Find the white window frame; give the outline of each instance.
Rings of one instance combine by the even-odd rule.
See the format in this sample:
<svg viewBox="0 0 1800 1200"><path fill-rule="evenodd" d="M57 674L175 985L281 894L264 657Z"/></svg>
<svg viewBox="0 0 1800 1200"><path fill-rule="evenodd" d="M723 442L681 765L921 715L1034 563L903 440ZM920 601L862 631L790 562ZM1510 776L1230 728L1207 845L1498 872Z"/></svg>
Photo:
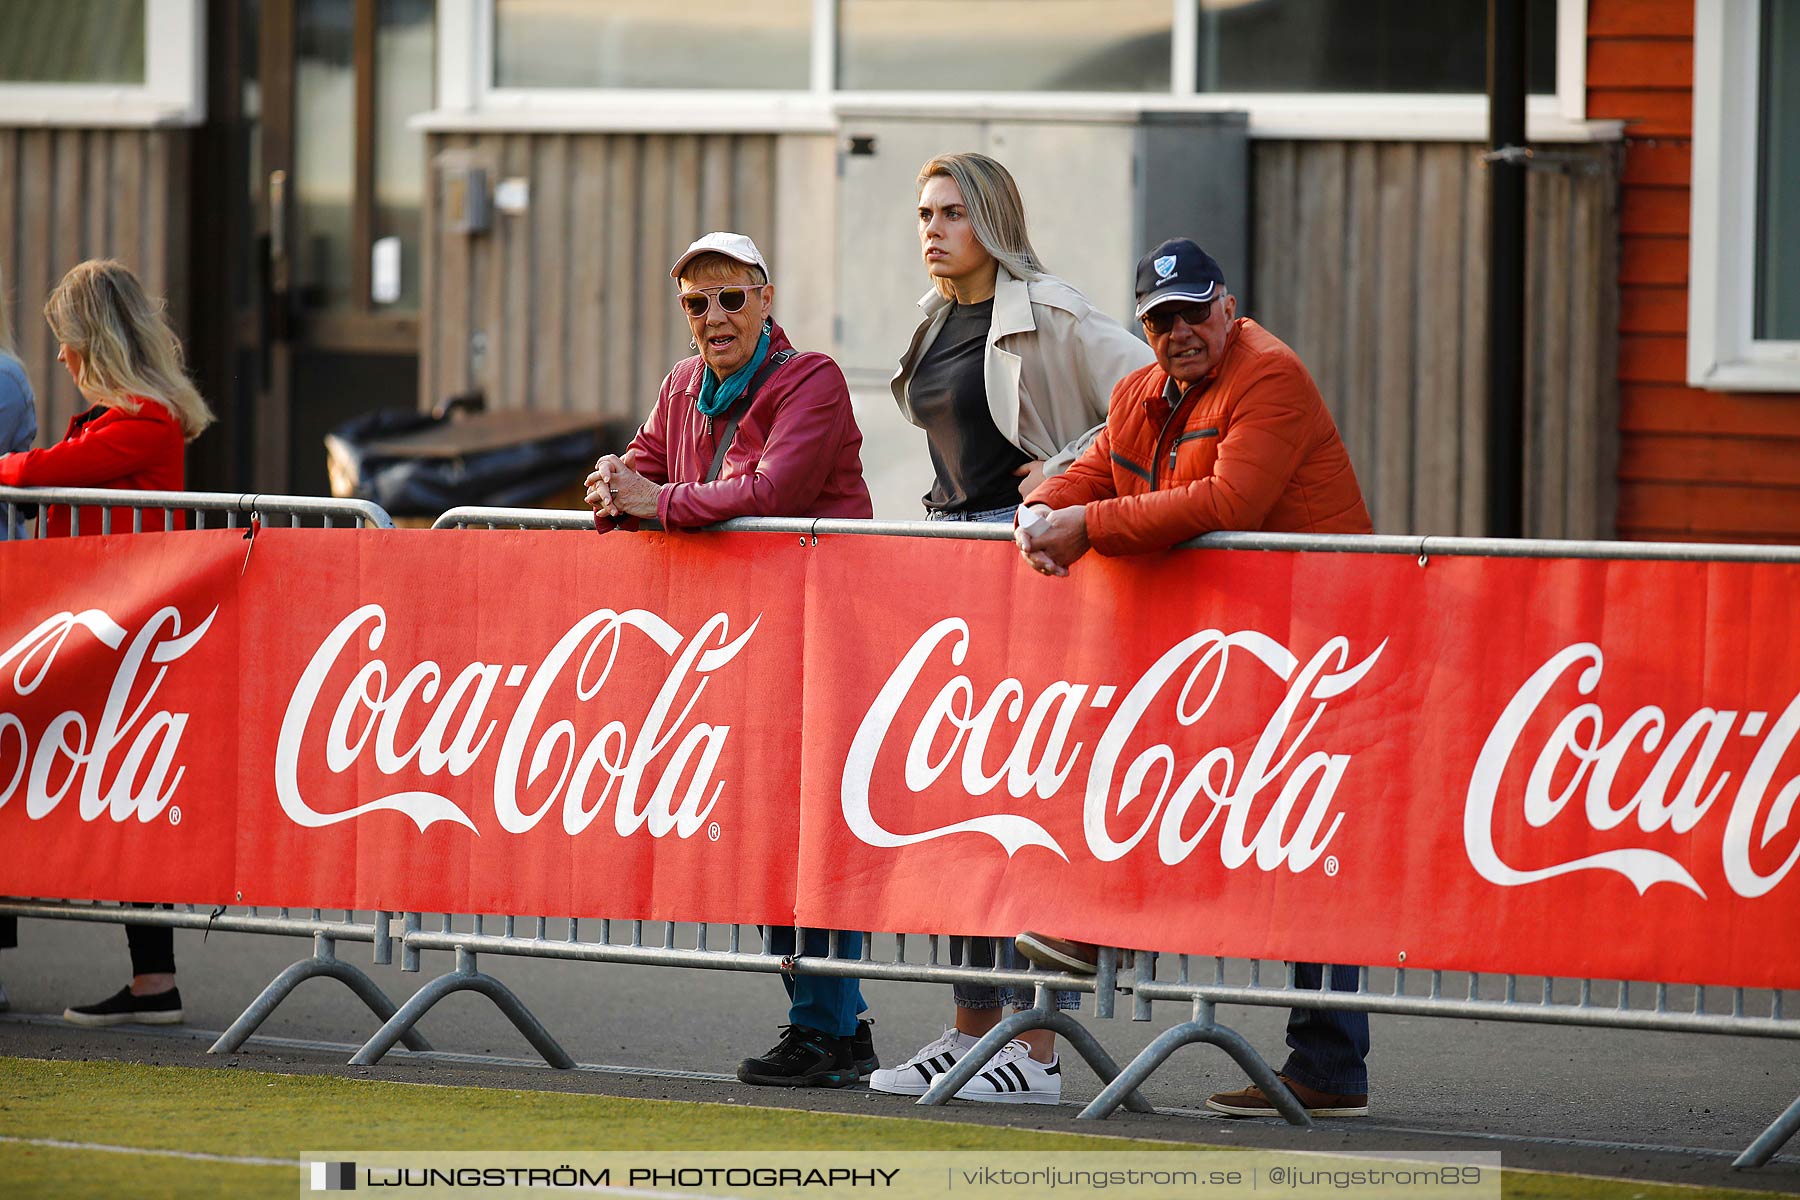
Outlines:
<svg viewBox="0 0 1800 1200"><path fill-rule="evenodd" d="M1251 137L1277 138L1483 141L1488 133L1485 95L1269 94L1196 93L1195 44L1200 0L1172 0L1172 90L1152 93L1031 92L871 92L836 90L837 0L812 0L812 58L808 89L787 91L715 91L497 88L492 84L494 0L439 0L439 108L413 122L417 128L444 131L485 129L752 132L836 132L845 115L1037 116L1064 119L1129 119L1142 111L1247 111ZM1537 142L1575 142L1617 139L1622 122L1586 120L1587 0L1559 0L1557 91L1527 98L1528 137Z"/></svg>
<svg viewBox="0 0 1800 1200"><path fill-rule="evenodd" d="M1712 390L1800 392L1800 341L1759 340L1754 337L1759 131L1756 121L1761 79L1760 5L1754 0L1698 0L1695 23L1688 342L1688 384Z"/></svg>
<svg viewBox="0 0 1800 1200"><path fill-rule="evenodd" d="M120 127L197 126L205 122L205 0L145 0L145 78L143 84L0 83L0 124L9 126Z"/></svg>

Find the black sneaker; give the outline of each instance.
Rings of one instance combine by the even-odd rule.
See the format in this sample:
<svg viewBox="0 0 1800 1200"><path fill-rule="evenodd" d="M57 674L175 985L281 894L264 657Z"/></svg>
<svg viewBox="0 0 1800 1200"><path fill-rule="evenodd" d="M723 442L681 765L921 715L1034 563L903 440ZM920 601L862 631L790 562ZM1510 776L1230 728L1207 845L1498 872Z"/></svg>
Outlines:
<svg viewBox="0 0 1800 1200"><path fill-rule="evenodd" d="M70 1007L63 1014L64 1019L73 1024L92 1027L125 1024L180 1024L184 1019L179 990L174 988L154 995L134 996L128 985L109 998L94 1004Z"/></svg>
<svg viewBox="0 0 1800 1200"><path fill-rule="evenodd" d="M785 1025L782 1039L763 1056L745 1059L738 1067L737 1076L740 1081L753 1085L787 1087L847 1087L857 1082L859 1075L852 1056L855 1037L835 1037L808 1026Z"/></svg>
<svg viewBox="0 0 1800 1200"><path fill-rule="evenodd" d="M851 1040L851 1055L855 1066L860 1077L867 1078L881 1066L873 1044L871 1020L859 1020L856 1031Z"/></svg>

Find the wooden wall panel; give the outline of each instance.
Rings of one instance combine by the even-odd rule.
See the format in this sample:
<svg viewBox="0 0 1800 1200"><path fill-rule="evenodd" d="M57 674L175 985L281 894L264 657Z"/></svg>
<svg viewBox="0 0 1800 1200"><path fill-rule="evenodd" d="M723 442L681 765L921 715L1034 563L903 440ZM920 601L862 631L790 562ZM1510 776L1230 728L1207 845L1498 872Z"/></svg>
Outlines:
<svg viewBox="0 0 1800 1200"><path fill-rule="evenodd" d="M426 234L434 284L424 295L420 405L431 406L452 392L480 386L492 407L574 412L637 420L648 412L669 366L689 354L687 326L675 310L667 265L695 236L714 228L734 228L755 237L766 256L774 255L775 137L766 135L494 133L430 136L430 160L438 167L467 164L484 166L491 181L512 177L530 180L530 204L521 214L495 213L492 230L476 235L449 233L443 229L441 187L434 181Z"/></svg>
<svg viewBox="0 0 1800 1200"><path fill-rule="evenodd" d="M187 325L188 242L185 205L191 134L177 131L0 128L0 300L38 401L39 445L60 439L69 419L86 406L56 358L57 346L42 316L43 305L64 273L83 259L117 257L133 269L151 292L167 299L172 324L185 339L193 336Z"/></svg>
<svg viewBox="0 0 1800 1200"><path fill-rule="evenodd" d="M1618 322L1621 448L1617 529L1622 537L1660 540L1793 541L1800 537L1800 395L1772 393L1737 394L1688 388L1686 381L1690 198L1693 4L1690 0L1591 0L1589 11L1589 112L1626 119L1625 171L1622 180L1621 302Z"/></svg>
<svg viewBox="0 0 1800 1200"><path fill-rule="evenodd" d="M1410 478L1412 497L1412 532L1452 532L1459 528L1458 482L1462 407L1460 400L1462 340L1459 320L1463 287L1463 194L1468 158L1463 146L1433 145L1421 148L1418 210L1420 217L1417 286L1414 385L1412 391L1413 460Z"/></svg>
<svg viewBox="0 0 1800 1200"><path fill-rule="evenodd" d="M1669 433L1697 432L1712 436L1731 436L1749 439L1779 438L1800 439L1800 406L1792 394L1770 393L1736 394L1690 388L1680 383L1635 383L1625 382L1620 389L1622 431L1649 431Z"/></svg>
<svg viewBox="0 0 1800 1200"><path fill-rule="evenodd" d="M1344 434L1378 532L1480 535L1485 532L1487 199L1479 148L1463 144L1259 142L1253 146L1256 198L1254 316L1296 349L1310 368ZM1619 157L1612 147L1581 149L1571 163L1531 173L1527 359L1527 528L1533 536L1611 537L1617 436L1615 360Z"/></svg>
<svg viewBox="0 0 1800 1200"><path fill-rule="evenodd" d="M1588 23L1590 36L1595 38L1692 37L1694 26L1694 5L1692 0L1588 0Z"/></svg>
<svg viewBox="0 0 1800 1200"><path fill-rule="evenodd" d="M1413 430L1415 310L1418 147L1397 142L1378 148L1378 193L1382 216L1376 258L1381 265L1373 278L1359 281L1357 294L1346 296L1347 305L1370 304L1380 317L1375 345L1374 432L1373 475L1362 489L1377 530L1409 530L1413 527L1411 474ZM1255 264L1259 310L1268 296L1278 297L1284 288L1262 259ZM1336 392L1335 381L1321 381L1321 387Z"/></svg>

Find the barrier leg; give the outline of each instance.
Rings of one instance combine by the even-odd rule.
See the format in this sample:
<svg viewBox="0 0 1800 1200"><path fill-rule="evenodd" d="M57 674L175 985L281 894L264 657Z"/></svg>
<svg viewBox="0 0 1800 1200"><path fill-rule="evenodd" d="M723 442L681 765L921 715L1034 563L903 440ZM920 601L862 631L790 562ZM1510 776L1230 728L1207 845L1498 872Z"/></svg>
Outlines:
<svg viewBox="0 0 1800 1200"><path fill-rule="evenodd" d="M1766 1164L1779 1148L1800 1131L1800 1098L1796 1098L1793 1104L1766 1129L1753 1142L1732 1164L1734 1168L1741 1169L1760 1167Z"/></svg>
<svg viewBox="0 0 1800 1200"><path fill-rule="evenodd" d="M401 1007L349 1061L351 1065L373 1065L379 1062L428 1010L444 997L459 991L474 991L489 997L550 1065L559 1069L571 1069L576 1065L542 1024L502 982L477 970L475 952L458 946L455 970L429 982Z"/></svg>
<svg viewBox="0 0 1800 1200"><path fill-rule="evenodd" d="M1048 1029L1062 1036L1103 1082L1112 1086L1120 1075L1119 1067L1090 1031L1077 1020L1054 1008L1051 989L1040 984L1036 989L1034 1006L1004 1018L946 1073L936 1076L925 1094L916 1103L924 1105L942 1105L984 1068L1000 1049L1023 1032L1034 1029ZM1120 1103L1136 1112L1154 1112L1154 1108L1135 1091L1135 1083L1121 1094Z"/></svg>
<svg viewBox="0 0 1800 1200"><path fill-rule="evenodd" d="M1236 1031L1216 1023L1212 1002L1201 1000L1194 1004L1194 1020L1171 1028L1154 1040L1080 1113L1078 1119L1093 1120L1104 1119L1126 1102L1127 1096L1178 1049L1193 1042L1215 1045L1226 1052L1274 1104L1290 1124L1310 1128L1314 1122L1257 1051Z"/></svg>
<svg viewBox="0 0 1800 1200"><path fill-rule="evenodd" d="M345 984L384 1022L396 1015L397 1007L379 986L360 968L335 958L335 939L325 934L314 934L314 956L290 965L276 977L209 1049L209 1054L235 1053L300 983L315 977L334 978ZM432 1049L423 1035L408 1028L403 1039L409 1049L423 1051Z"/></svg>

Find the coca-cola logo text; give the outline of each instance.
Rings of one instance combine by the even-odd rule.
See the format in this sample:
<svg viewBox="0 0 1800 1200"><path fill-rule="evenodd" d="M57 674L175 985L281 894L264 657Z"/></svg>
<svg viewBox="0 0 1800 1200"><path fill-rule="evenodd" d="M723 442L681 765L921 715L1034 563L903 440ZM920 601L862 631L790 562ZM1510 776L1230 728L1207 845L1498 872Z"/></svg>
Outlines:
<svg viewBox="0 0 1800 1200"><path fill-rule="evenodd" d="M1800 695L1767 726L1767 713L1700 707L1664 739L1669 722L1662 708L1648 704L1636 709L1608 735L1606 714L1598 704L1586 703L1569 708L1540 747L1520 746L1521 737L1565 676L1574 671L1578 694L1591 695L1602 681L1603 657L1599 645L1583 642L1562 649L1526 680L1509 702L1485 741L1470 781L1464 812L1464 844L1470 862L1485 880L1512 887L1585 870L1611 870L1627 877L1641 895L1656 883L1672 883L1704 897L1706 892L1685 865L1668 853L1643 846L1614 848L1536 867L1520 867L1504 861L1495 846L1494 829L1500 813L1504 777L1514 762L1533 762L1516 812L1530 828L1543 828L1559 817L1580 792L1583 802L1574 809L1592 832L1603 833L1632 826L1644 836L1666 829L1684 836L1698 827L1724 795L1731 772L1717 770L1721 752L1733 735L1762 738L1740 781L1724 821L1721 851L1724 877L1732 891L1745 899L1765 895L1800 863L1800 843L1771 870L1763 873L1752 859L1789 827L1800 792L1800 775L1787 781L1765 808L1765 800L1779 766L1800 731ZM1620 804L1613 790L1621 772L1634 758L1655 757L1641 783ZM1575 767L1559 791L1550 791L1568 759Z"/></svg>
<svg viewBox="0 0 1800 1200"><path fill-rule="evenodd" d="M712 675L731 663L754 635L758 621L732 639L727 614L714 614L689 638L654 613L639 609L590 612L568 629L535 667L472 661L450 675L436 660L418 661L397 677L382 657L367 657L343 691L327 697L325 688L342 661L380 650L389 625L383 606L369 603L346 616L321 643L295 685L282 719L274 768L278 803L290 819L304 827L329 826L375 812L400 812L423 830L444 820L480 832L469 811L439 790L396 790L345 808L319 808L302 764L322 760L330 776L342 776L366 759L381 776L463 777L477 765L501 730L501 719L489 715L518 695L492 757L493 822L509 834L530 832L560 799L562 830L578 835L612 802L615 831L624 836L646 827L651 836L689 837L704 825L725 786L713 778L731 726L689 720ZM538 731L538 719L559 684L567 691L560 701L593 702L607 688L627 636L643 639L671 660L642 724L634 730L618 719L608 720L587 741L566 716ZM534 803L521 796L555 771L553 782ZM407 740L402 729L418 728L421 714L427 714L419 734Z"/></svg>
<svg viewBox="0 0 1800 1200"><path fill-rule="evenodd" d="M971 641L967 622L949 617L928 629L901 658L860 723L845 761L841 792L842 815L849 829L868 846L900 847L969 832L991 837L1011 856L1027 846L1039 846L1068 861L1068 850L1039 822L1018 812L998 811L915 832L890 829L876 815L876 779L881 763L897 759L906 790L922 793L954 768L969 797L989 796L1003 785L1011 798L1057 796L1085 757L1083 827L1087 851L1100 862L1121 859L1156 830L1156 853L1166 865L1183 862L1216 830L1219 861L1232 870L1251 862L1261 871L1304 871L1319 859L1344 819L1331 807L1351 756L1303 747L1331 701L1344 695L1374 667L1387 642L1353 665L1347 638L1333 637L1304 662L1278 641L1255 631L1202 630L1171 647L1119 696L1119 688L1056 680L1029 700L1021 681L1006 677L978 702L975 683L964 673L951 673L911 729L895 724L910 695L931 693L930 676L963 664ZM1241 763L1230 745L1206 745L1202 723L1235 672L1259 668L1285 682L1285 692ZM1113 709L1092 749L1068 738L1083 708ZM1170 733L1194 728L1196 746L1157 741L1126 759L1132 736L1146 729ZM1257 812L1256 801L1273 788L1276 799ZM949 748L932 757L947 729Z"/></svg>
<svg viewBox="0 0 1800 1200"><path fill-rule="evenodd" d="M102 610L65 611L51 615L0 654L0 673L10 669L11 690L20 698L32 696L49 681L59 695L84 693L74 682L83 669L91 670L96 654L90 641L119 654L100 712L90 727L89 714L73 708L55 714L33 740L25 722L13 711L0 712L0 807L4 807L24 785L26 817L35 821L51 814L79 781L79 816L90 823L104 814L117 823L134 816L142 823L156 819L170 805L185 773L176 760L190 714L153 707L171 665L194 649L212 626L217 608L184 634L180 612L171 606L154 612L134 634ZM9 775L5 768L16 752L16 763Z"/></svg>

